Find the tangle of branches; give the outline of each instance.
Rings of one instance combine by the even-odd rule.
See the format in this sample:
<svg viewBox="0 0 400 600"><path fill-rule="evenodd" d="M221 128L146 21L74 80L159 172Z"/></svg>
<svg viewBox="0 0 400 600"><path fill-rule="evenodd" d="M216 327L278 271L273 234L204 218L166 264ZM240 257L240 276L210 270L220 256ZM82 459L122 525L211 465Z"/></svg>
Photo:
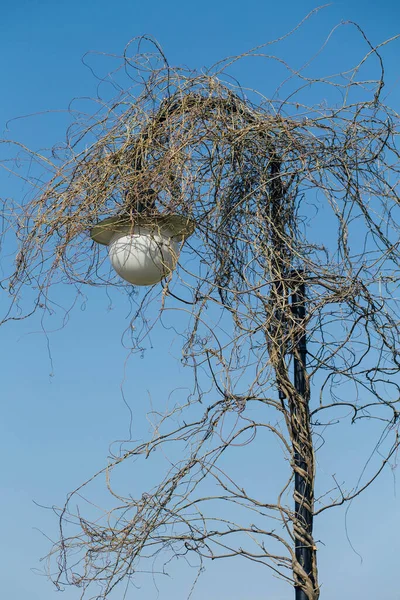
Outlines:
<svg viewBox="0 0 400 600"><path fill-rule="evenodd" d="M287 65L290 93L283 101L277 93L272 99L241 87L227 76L238 61L255 55L273 61L267 46L227 60L202 73L169 66L160 50L130 56L130 44L121 61L131 85L106 102L98 101L98 110L92 117L77 116L64 143L49 154L33 152L19 145L19 159L26 157L46 174L31 180L35 193L22 205L5 203L5 219L20 240L15 270L9 281L12 305L5 319L20 318L19 301L27 283L37 290L33 310L46 310L53 285L63 282L75 285L120 286L130 292L130 287L110 272L104 251L90 240L89 229L102 218L125 213L135 222L136 212L185 215L196 223L195 234L183 245L178 269L159 286L138 297L139 307L132 319L132 341L140 347L148 305L158 297L158 320L178 310L183 363L193 369L193 390L185 401L176 404L158 420L151 440L124 445L104 471L112 506L92 518L73 506L89 482L69 496L60 516L60 538L49 555L50 573L57 586L70 584L82 588L82 597L105 598L134 578L143 565L160 557L197 557L200 569L205 560L237 556L266 566L303 591L309 600L320 597L314 535L293 508L293 480L296 472L307 482L307 494L300 498L313 518L358 496L394 458L398 444L400 341L398 290L400 279L400 235L398 115L381 101L384 79L379 47L373 47L361 32L366 55L352 70L324 79L311 78ZM381 426L381 460L365 482L346 491L337 480L330 489L316 493L316 437L325 425L347 418L351 422L375 418ZM285 461L286 479L274 497L256 496L232 472L224 457L269 436L276 438ZM151 489L137 497L119 492L112 486L112 473L128 463L151 457L161 447L171 454L170 466ZM293 384L291 371L305 332L308 346L304 395ZM313 551L312 571L307 573L293 551L296 539ZM307 314L299 319L291 299L305 285ZM364 80L361 75L369 62L380 71L377 77ZM315 105L305 105L302 92L315 89ZM322 102L321 88L334 98L332 105ZM153 202L145 204L150 189ZM294 458L301 453L302 466Z"/></svg>

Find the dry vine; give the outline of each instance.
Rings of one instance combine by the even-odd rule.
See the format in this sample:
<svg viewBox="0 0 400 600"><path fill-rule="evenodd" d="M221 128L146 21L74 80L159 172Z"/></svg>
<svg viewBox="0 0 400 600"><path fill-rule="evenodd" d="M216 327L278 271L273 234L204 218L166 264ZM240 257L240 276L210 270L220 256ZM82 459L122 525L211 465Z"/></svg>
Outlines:
<svg viewBox="0 0 400 600"><path fill-rule="evenodd" d="M304 591L308 600L319 598L315 539L292 505L294 472L298 472L308 484L306 497L298 499L314 517L357 496L376 478L398 449L400 347L397 293L399 278L398 115L381 102L384 69L376 80L363 81L359 76L367 59L381 65L379 50L362 37L368 51L355 69L325 80L311 79L288 67L290 80L300 88L324 83L341 94L342 104L305 106L294 93L287 100L268 100L236 85L224 74L239 57L222 62L205 74L170 67L161 53L123 55L123 65L133 84L86 122L78 118L69 131L66 145L47 156L20 149L53 174L44 184L35 180L36 195L21 208L7 206L7 220L17 231L20 247L10 289L15 309L25 283L35 283L37 294L34 310L46 307L52 283L126 286L110 273L103 252L91 242L88 231L102 217L128 212L134 221L137 207L152 189L154 202L143 210L185 214L196 222L196 234L183 246L179 270L158 290L145 294L134 316L132 342L141 346L147 305L158 293L161 319L172 309L182 311L182 358L194 371L194 389L186 403L175 405L157 424L153 438L138 445L125 445L104 472L114 506L93 521L73 508L74 492L60 513L61 538L50 554L50 571L56 584L82 587L82 597L105 598L121 583L133 580L142 560L160 556L198 556L200 560L239 556L267 566ZM315 498L315 452L313 434L338 411L342 417L344 407L350 420L377 418L382 422L386 453L374 474L360 487L347 492L337 483L329 498ZM277 438L287 461L287 480L276 498L255 497L219 465L231 448L251 443L266 430ZM154 488L137 498L119 494L111 485L111 472L133 458L151 457L155 449L166 446L175 457L168 472ZM294 358L299 356L299 337L306 330L308 341L306 392L301 396L293 385L291 373ZM294 553L294 539L313 549L313 569L307 574ZM306 284L306 317L297 319L290 298ZM317 206L326 225L322 235L311 215ZM236 519L225 517L218 504L230 504ZM212 322L217 312L206 312L212 306L222 314L219 325ZM261 56L266 51L264 46L247 54ZM301 467L294 457L300 453L304 461ZM16 318L11 309L6 318Z"/></svg>

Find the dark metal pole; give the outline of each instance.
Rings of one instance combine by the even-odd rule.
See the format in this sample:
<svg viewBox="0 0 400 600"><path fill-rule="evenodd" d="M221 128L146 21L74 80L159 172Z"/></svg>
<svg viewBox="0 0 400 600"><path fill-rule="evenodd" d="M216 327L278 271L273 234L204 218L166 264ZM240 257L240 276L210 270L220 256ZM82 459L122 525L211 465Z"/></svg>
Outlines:
<svg viewBox="0 0 400 600"><path fill-rule="evenodd" d="M273 262L274 280L272 286L271 300L275 305L275 322L270 333L281 345L287 332L285 320L285 311L289 287L292 287L292 312L295 323L293 334L294 387L297 393L295 398L288 398L277 380L279 397L283 401L288 400L291 415L292 439L294 448L295 478L295 521L294 525L295 553L296 558L315 586L312 575L314 554L312 536L313 517L312 513L313 497L313 476L309 470L312 466L312 447L309 417L309 390L306 379L306 359L307 355L305 321L306 314L304 272L291 270L292 259L290 245L286 241L288 225L293 218L293 210L285 196L286 192L281 175L281 160L278 155L272 154L270 164L271 179L269 201L271 236L270 240L273 250ZM300 576L296 574L295 600L310 600L299 582Z"/></svg>
<svg viewBox="0 0 400 600"><path fill-rule="evenodd" d="M306 360L307 354L305 320L306 313L305 302L305 286L304 281L299 281L292 294L292 306L294 318L298 327L298 333L294 354L294 386L302 400L302 411L294 404L293 410L294 418L298 418L300 422L300 434L302 425L309 426L308 388L306 382ZM313 516L308 507L312 501L312 490L310 478L301 474L295 469L295 514L307 536L311 537L313 525ZM307 575L312 576L313 549L310 544L306 544L295 537L295 552L296 558L303 568ZM294 460L296 465L303 473L308 474L309 467L301 450L303 445L301 439L295 439L296 445L301 451L295 451ZM295 600L308 600L307 594L299 587L295 587ZM301 423L305 416L307 423ZM299 417L301 411L303 418Z"/></svg>

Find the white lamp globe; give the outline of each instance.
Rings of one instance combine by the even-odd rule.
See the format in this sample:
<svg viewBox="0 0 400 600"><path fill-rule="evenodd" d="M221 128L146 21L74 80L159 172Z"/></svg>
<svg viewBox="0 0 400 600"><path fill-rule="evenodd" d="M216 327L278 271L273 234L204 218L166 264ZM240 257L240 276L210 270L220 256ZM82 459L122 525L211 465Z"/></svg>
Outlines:
<svg viewBox="0 0 400 600"><path fill-rule="evenodd" d="M141 226L135 226L130 233L115 233L110 242L108 249L110 261L114 269L123 279L136 286L149 286L158 283L176 267L180 250L180 243L172 238L171 232L166 229L157 233L152 229Z"/></svg>
<svg viewBox="0 0 400 600"><path fill-rule="evenodd" d="M158 283L175 269L182 244L195 231L195 222L189 218L178 214L166 215L148 215L138 214L133 216L125 215L106 218L95 225L90 231L90 235L93 241L101 245L108 246L109 258L114 269L123 279L134 285L141 286L149 286Z"/></svg>

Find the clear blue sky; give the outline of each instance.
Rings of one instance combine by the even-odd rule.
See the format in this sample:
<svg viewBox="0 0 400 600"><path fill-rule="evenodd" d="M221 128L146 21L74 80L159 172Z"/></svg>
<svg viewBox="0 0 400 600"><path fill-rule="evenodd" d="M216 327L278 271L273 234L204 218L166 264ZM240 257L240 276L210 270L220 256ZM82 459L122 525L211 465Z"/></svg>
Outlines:
<svg viewBox="0 0 400 600"><path fill-rule="evenodd" d="M145 435L144 415L150 400L161 403L166 389L175 387L170 374L185 379L175 363L168 332L156 330L152 346L143 359L136 357L124 365L127 354L119 342L126 323L127 305L123 297L114 297L112 311L104 292L89 289L87 305L75 308L66 327L45 337L37 320L8 324L0 330L2 389L0 445L3 458L0 505L0 571L2 596L8 600L52 600L57 594L46 580L35 573L39 559L50 547L44 535L57 537L55 516L34 503L48 506L62 504L66 494L105 464L110 442L127 436L129 413L120 392L122 380L138 434ZM0 62L1 66L0 127L4 132L7 120L30 113L66 108L74 96L94 95L96 83L80 59L87 50L120 53L128 39L147 32L159 41L171 64L199 68L277 37L291 29L317 3L289 0L285 2L218 0L160 2L85 0L21 0L17 2L2 1L0 27ZM323 600L362 598L366 600L400 600L398 577L400 514L396 474L389 471L348 512L347 525L351 543L364 560L354 552L346 536L344 509L336 509L318 523L316 535L323 543L319 557ZM375 2L350 0L332 4L307 23L302 31L285 45L284 56L300 62L314 52L332 27L342 19L356 20L376 43L400 32L400 5L394 0ZM290 600L292 591L262 569L244 564L212 564L197 587L192 600ZM61 112L42 119L10 122L8 134L39 148L60 140L65 122ZM143 599L184 600L190 588L188 576L176 566L173 577L160 582L159 597L151 581L136 594ZM326 457L324 467L331 473L341 469L344 473L365 441L361 430L347 432L335 448L336 458ZM250 64L238 72L244 84L268 91L270 78L278 77ZM385 51L391 95L398 108L399 92L395 80L399 77L398 44ZM344 34L334 52L320 67L328 69L338 60L339 66L354 49L350 37ZM8 177L1 175L2 197L19 189ZM78 590L67 590L62 597L68 600L79 599ZM67 296L70 290L59 291Z"/></svg>

